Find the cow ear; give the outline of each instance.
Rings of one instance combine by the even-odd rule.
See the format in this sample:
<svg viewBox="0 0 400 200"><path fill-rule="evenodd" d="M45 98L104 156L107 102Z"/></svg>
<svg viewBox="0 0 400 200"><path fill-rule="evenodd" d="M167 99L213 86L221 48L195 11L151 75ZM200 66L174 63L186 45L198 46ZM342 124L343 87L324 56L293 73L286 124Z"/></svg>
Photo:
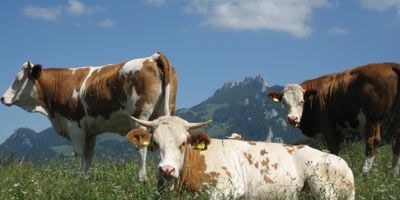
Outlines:
<svg viewBox="0 0 400 200"><path fill-rule="evenodd" d="M267 97L273 101L273 102L277 102L276 103L281 101L282 99L283 94L281 92L273 91L271 93L270 91L267 95Z"/></svg>
<svg viewBox="0 0 400 200"><path fill-rule="evenodd" d="M127 135L127 139L136 146L141 147L145 147L149 146L151 139L152 135L146 131L141 128L136 128L138 129L131 130Z"/></svg>
<svg viewBox="0 0 400 200"><path fill-rule="evenodd" d="M207 150L207 146L209 145L211 141L209 137L206 133L199 131L198 132L191 134L188 139L188 143L191 145L193 149L202 150L200 151Z"/></svg>
<svg viewBox="0 0 400 200"><path fill-rule="evenodd" d="M317 91L312 89L308 89L310 90L306 90L304 93L304 100L307 101L312 101L315 96L317 93Z"/></svg>
<svg viewBox="0 0 400 200"><path fill-rule="evenodd" d="M28 64L29 73L29 77L33 80L36 80L40 78L42 74L42 65L38 64L36 64L29 68L30 62Z"/></svg>

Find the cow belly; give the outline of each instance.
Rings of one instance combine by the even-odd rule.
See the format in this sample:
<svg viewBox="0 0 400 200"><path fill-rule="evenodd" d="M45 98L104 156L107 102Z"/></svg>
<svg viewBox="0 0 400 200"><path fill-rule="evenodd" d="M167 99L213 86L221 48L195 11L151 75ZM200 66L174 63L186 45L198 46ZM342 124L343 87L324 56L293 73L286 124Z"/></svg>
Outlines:
<svg viewBox="0 0 400 200"><path fill-rule="evenodd" d="M361 133L365 133L365 130L366 118L362 110L360 110L355 119L354 119L350 121L345 121L343 126L338 125L337 128L340 132L343 132L345 130L349 130L356 131Z"/></svg>
<svg viewBox="0 0 400 200"><path fill-rule="evenodd" d="M98 134L106 132L117 133L122 134L120 135L125 135L127 132L135 127L133 122L130 117L130 115L122 112L118 112L111 115L110 114L110 118L106 119L100 116L96 117L92 117L88 116L84 117L81 121L81 124L84 126L88 133L94 134Z"/></svg>

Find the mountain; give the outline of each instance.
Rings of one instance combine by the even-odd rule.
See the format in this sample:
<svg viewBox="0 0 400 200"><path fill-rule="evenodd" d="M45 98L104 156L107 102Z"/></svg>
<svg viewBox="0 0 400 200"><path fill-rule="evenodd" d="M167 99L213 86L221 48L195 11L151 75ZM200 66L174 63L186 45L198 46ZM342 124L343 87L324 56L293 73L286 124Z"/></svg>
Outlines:
<svg viewBox="0 0 400 200"><path fill-rule="evenodd" d="M193 122L203 121L211 119L214 120L202 129L208 133L213 137L220 138L224 138L235 132L240 134L247 140L262 140L283 141L286 143L294 143L303 137L300 131L290 126L286 122L286 115L281 104L276 104L266 99L266 92L273 90L282 90L283 86L276 86L268 87L264 78L260 75L254 77L248 76L242 81L231 81L223 85L224 86L216 91L211 97L199 104L190 108L177 110L177 114L188 121ZM37 133L29 128L18 128L0 147L0 161L10 157L18 159L25 158L25 159L45 161L46 159L56 157L63 158L72 156L72 148L69 141L57 134L52 127ZM132 157L132 145L123 137L116 134L109 133L100 135L97 139L96 144L95 154L97 158L127 158ZM272 134L275 138L271 138Z"/></svg>
<svg viewBox="0 0 400 200"><path fill-rule="evenodd" d="M194 122L212 119L213 121L203 129L212 136L218 138L224 138L235 132L241 134L244 139L251 140L266 140L270 129L273 131L275 136L282 138L285 143L293 143L303 137L299 130L289 126L286 122L286 115L281 104L274 103L266 99L266 93L273 90L281 91L284 87L278 86L268 87L264 78L260 75L254 77L248 76L242 82L232 81L227 83L221 88L216 91L211 97L199 104L191 108L177 110L177 114L188 121Z"/></svg>
<svg viewBox="0 0 400 200"><path fill-rule="evenodd" d="M27 159L38 162L46 162L47 160L55 157L60 158L68 158L73 156L72 151L72 147L69 141L57 134L53 128L49 128L37 133L33 130L28 128L20 128L15 130L13 134L0 145L0 160L13 159ZM95 149L97 158L127 158L132 156L131 154L132 146L125 138L116 134L106 133L99 136L96 142L97 144Z"/></svg>

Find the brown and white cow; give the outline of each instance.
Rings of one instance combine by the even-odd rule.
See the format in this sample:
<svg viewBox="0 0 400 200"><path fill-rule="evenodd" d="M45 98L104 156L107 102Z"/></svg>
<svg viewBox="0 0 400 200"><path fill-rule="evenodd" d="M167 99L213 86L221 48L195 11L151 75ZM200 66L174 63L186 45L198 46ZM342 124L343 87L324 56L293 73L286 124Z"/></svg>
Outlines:
<svg viewBox="0 0 400 200"><path fill-rule="evenodd" d="M250 142L231 139L211 139L203 132L189 134L190 130L207 124L209 122L190 123L176 116L164 116L152 121L133 119L140 124L153 130L153 135L141 129L135 129L128 133L128 139L135 145L152 144L158 149L158 176L160 180L172 182L177 192L184 188L190 191L196 192L207 186L212 199L236 199L240 198L251 199L296 199L306 181L317 199L354 199L355 194L353 173L344 160L332 154L322 152L304 145L296 146L275 143L257 142Z"/></svg>
<svg viewBox="0 0 400 200"><path fill-rule="evenodd" d="M299 84L287 84L282 92L272 92L267 95L274 101L282 101L289 115L287 115L289 123L301 129L304 134L310 137L314 137L322 133L327 143L329 151L338 155L341 135L343 130L348 128L356 130L366 133L366 159L363 168L363 172L366 173L371 169L377 150L377 146L381 140L381 124L384 119L388 119L391 123L390 131L393 133L392 141L393 149L393 160L392 165L394 173L398 174L398 161L400 153L400 86L400 65L393 63L384 63L380 64L373 64L352 68L339 73L335 73L327 75L314 79L305 81Z"/></svg>
<svg viewBox="0 0 400 200"><path fill-rule="evenodd" d="M104 132L112 132L124 135L133 128L138 128L137 124L132 121L130 117L134 116L141 119L153 119L163 115L174 114L177 88L177 76L174 69L165 56L158 52L149 57L130 60L123 63L92 67L70 68L54 68L42 69L41 65L35 65L29 62L23 64L14 81L1 98L1 102L7 106L16 105L29 112L38 112L47 116L58 133L70 140L74 151L84 159L85 170L90 167L97 135ZM143 180L146 176L145 165L147 148L140 148L141 158L139 176Z"/></svg>

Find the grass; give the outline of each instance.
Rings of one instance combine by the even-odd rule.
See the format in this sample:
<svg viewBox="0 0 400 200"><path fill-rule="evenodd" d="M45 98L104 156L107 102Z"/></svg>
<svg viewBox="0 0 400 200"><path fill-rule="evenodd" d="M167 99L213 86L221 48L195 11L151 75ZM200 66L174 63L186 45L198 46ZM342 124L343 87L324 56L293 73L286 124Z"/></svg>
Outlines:
<svg viewBox="0 0 400 200"><path fill-rule="evenodd" d="M135 199L139 200L156 199L176 199L177 196L172 192L159 193L157 189L157 182L154 173L155 169L154 164L150 162L148 170L149 174L149 181L144 184L137 182L136 178L137 166L135 160L123 161L95 161L93 170L88 174L79 173L77 161L67 161L55 160L50 163L45 165L19 164L12 161L6 162L0 165L0 199L114 199ZM356 199L400 199L400 179L391 175L391 157L390 146L384 146L380 148L373 167L372 171L366 176L362 174L361 169L364 160L363 147L362 143L356 143L343 146L340 156L344 158L352 169L355 176L356 188ZM208 198L207 194L203 193L195 195L187 193L180 195L180 199L186 199L195 200ZM308 189L300 194L300 199L313 199Z"/></svg>

